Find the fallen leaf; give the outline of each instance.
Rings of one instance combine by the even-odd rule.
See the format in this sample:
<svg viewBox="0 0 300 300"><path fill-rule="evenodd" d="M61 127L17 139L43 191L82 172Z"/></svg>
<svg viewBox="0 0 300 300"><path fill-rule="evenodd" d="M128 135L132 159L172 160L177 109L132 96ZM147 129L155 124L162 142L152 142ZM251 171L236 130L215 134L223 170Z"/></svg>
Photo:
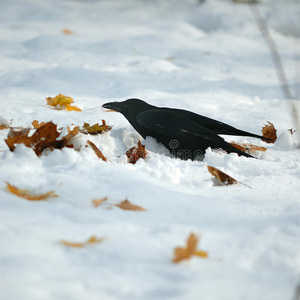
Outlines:
<svg viewBox="0 0 300 300"><path fill-rule="evenodd" d="M141 141L139 141L137 146L130 148L126 153L127 158L129 163L135 164L140 158L145 159L148 153L145 149L145 146L141 144Z"/></svg>
<svg viewBox="0 0 300 300"><path fill-rule="evenodd" d="M89 123L84 123L83 128L84 126L84 130L81 131L86 134L90 134L94 135L99 134L103 132L111 130L112 127L107 125L106 124L105 120L102 120L102 125L99 125L99 123L97 123L91 126L90 125Z"/></svg>
<svg viewBox="0 0 300 300"><path fill-rule="evenodd" d="M91 147L94 151L96 155L97 155L99 159L102 159L103 161L107 161L107 159L102 153L96 146L94 143L89 140L87 142Z"/></svg>
<svg viewBox="0 0 300 300"><path fill-rule="evenodd" d="M50 198L55 198L60 196L56 195L54 191L50 191L46 193L36 194L35 194L31 191L24 189L23 190L18 188L17 187L6 182L6 191L7 191L19 197L23 198L27 200L34 201L40 201L44 200L45 201L49 199Z"/></svg>
<svg viewBox="0 0 300 300"><path fill-rule="evenodd" d="M106 201L107 201L107 197L103 197L105 198L98 199L94 199L92 202L93 206L96 207L97 207Z"/></svg>
<svg viewBox="0 0 300 300"><path fill-rule="evenodd" d="M124 210L141 211L145 211L145 209L137 205L132 204L131 202L126 199L119 204L116 204L114 205Z"/></svg>
<svg viewBox="0 0 300 300"><path fill-rule="evenodd" d="M46 97L47 103L47 105L54 107L56 109L60 110L65 109L69 111L73 111L71 110L77 111L81 111L81 109L75 106L71 106L71 105L74 101L72 97L66 96L62 94L60 94L54 97Z"/></svg>
<svg viewBox="0 0 300 300"><path fill-rule="evenodd" d="M219 182L224 185L228 185L237 184L238 182L238 181L225 173L216 168L211 166L207 166L209 172L218 179Z"/></svg>
<svg viewBox="0 0 300 300"><path fill-rule="evenodd" d="M70 140L79 132L79 127L75 127L71 132L69 129L68 135L59 140L57 140L60 134L57 130L57 126L52 122L48 122L38 127L33 135L29 137L28 136L30 129L25 129L18 131L11 129L8 134L7 138L5 141L11 151L14 151L15 147L15 144L23 144L27 147L31 147L35 152L39 157L46 148L50 151L54 149L61 149L70 143Z"/></svg>
<svg viewBox="0 0 300 300"><path fill-rule="evenodd" d="M62 33L67 35L74 34L74 31L67 28L64 28L62 31Z"/></svg>
<svg viewBox="0 0 300 300"><path fill-rule="evenodd" d="M253 154L257 151L259 151L263 152L267 150L267 149L268 148L246 143L241 143L231 142L230 144L240 150L244 152L249 154Z"/></svg>
<svg viewBox="0 0 300 300"><path fill-rule="evenodd" d="M69 104L65 106L65 109L68 111L77 111L81 112L81 109L76 106L72 106Z"/></svg>
<svg viewBox="0 0 300 300"><path fill-rule="evenodd" d="M43 122L40 123L36 120L35 119L32 123L32 124L35 129L39 128L47 123Z"/></svg>
<svg viewBox="0 0 300 300"><path fill-rule="evenodd" d="M208 258L208 252L200 250L197 250L199 239L194 233L191 233L187 239L185 247L176 247L174 250L173 263L178 263L184 260L190 259L192 256L196 256L204 258Z"/></svg>
<svg viewBox="0 0 300 300"><path fill-rule="evenodd" d="M9 129L9 127L3 124L0 124L0 130Z"/></svg>
<svg viewBox="0 0 300 300"><path fill-rule="evenodd" d="M217 181L215 181L215 184L218 185L231 185L239 183L240 184L244 185L249 188L252 189L251 187L239 181L238 181L232 177L216 168L211 166L207 166L209 172L214 176Z"/></svg>
<svg viewBox="0 0 300 300"><path fill-rule="evenodd" d="M270 140L266 140L262 139L267 143L273 143L275 142L277 138L277 133L276 135L277 130L275 128L273 124L268 121L269 125L265 125L262 129L262 133L263 137L264 137Z"/></svg>
<svg viewBox="0 0 300 300"><path fill-rule="evenodd" d="M105 238L98 238L94 236L93 236L86 241L84 242L72 242L64 240L60 240L59 243L69 247L80 248L81 248L88 245L104 242Z"/></svg>

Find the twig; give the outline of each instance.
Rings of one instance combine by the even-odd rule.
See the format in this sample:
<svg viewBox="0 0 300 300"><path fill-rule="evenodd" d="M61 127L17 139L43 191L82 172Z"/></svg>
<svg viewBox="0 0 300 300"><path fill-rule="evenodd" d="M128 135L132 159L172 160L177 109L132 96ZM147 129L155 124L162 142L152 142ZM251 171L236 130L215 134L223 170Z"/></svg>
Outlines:
<svg viewBox="0 0 300 300"><path fill-rule="evenodd" d="M270 34L267 26L262 17L258 8L256 4L250 0L248 3L253 16L262 35L263 36L268 47L273 61L280 84L281 89L290 109L291 116L296 130L299 132L300 126L299 119L299 115L295 104L293 100L294 98L290 90L284 71L282 62L278 51L275 43L272 38Z"/></svg>

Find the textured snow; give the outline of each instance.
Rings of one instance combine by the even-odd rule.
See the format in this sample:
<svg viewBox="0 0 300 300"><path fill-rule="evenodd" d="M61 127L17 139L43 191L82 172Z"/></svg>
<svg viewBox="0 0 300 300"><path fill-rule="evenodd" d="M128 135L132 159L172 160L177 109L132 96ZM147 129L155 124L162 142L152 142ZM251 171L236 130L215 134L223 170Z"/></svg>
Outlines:
<svg viewBox="0 0 300 300"><path fill-rule="evenodd" d="M31 149L19 144L14 152L10 152L4 141L9 130L0 130L0 300L71 299L92 299L117 300L121 299L216 300L260 299L269 300L292 299L299 281L300 265L300 153L296 145L299 141L287 131L294 126L268 50L247 5L218 0L201 2L189 0L152 1L140 0L87 1L55 0L1 0L0 23L0 122L7 125L29 127L32 121L52 121L60 127L98 123L103 119L114 128L110 132L95 136L82 135L74 141L78 147L91 139L111 162L100 161L91 148L55 150L38 158ZM140 137L121 114L105 112L101 107L104 102L124 100L131 97L140 98L154 105L184 108L228 123L241 129L259 134L266 121L274 123L279 138L274 146L248 137L225 137L228 141L248 142L269 148L265 153L257 153L257 160L207 150L204 161L183 161L170 157L164 147L148 136L143 142L149 153L146 160L140 160L134 165L126 163L125 151L137 143ZM263 1L259 9L278 48L292 93L299 99L300 7L296 1ZM179 264L172 264L173 247L183 245L190 231L202 235L199 248L209 252L209 259L194 258ZM5 192L5 182L39 192L54 190L60 196L45 202L30 202ZM57 111L47 106L45 98L59 93L72 96L82 112ZM207 164L218 168L250 187L240 184L232 186L214 186ZM126 199L145 208L145 212L126 211L105 205L94 208L91 200L106 197L111 205ZM103 243L80 249L66 248L58 240L84 241L93 235L107 238ZM61 32L66 27L75 33L67 36Z"/></svg>

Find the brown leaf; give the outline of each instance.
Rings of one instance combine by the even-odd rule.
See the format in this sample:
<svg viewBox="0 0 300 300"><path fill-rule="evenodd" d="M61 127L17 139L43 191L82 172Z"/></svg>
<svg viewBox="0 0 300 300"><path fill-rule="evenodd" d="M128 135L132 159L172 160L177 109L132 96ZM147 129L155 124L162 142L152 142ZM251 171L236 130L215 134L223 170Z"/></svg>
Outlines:
<svg viewBox="0 0 300 300"><path fill-rule="evenodd" d="M35 119L32 123L32 124L35 129L39 128L47 123L43 122L40 123L36 120Z"/></svg>
<svg viewBox="0 0 300 300"><path fill-rule="evenodd" d="M97 207L106 201L107 201L107 197L103 197L105 198L98 199L94 199L92 202L93 206L96 207Z"/></svg>
<svg viewBox="0 0 300 300"><path fill-rule="evenodd" d="M263 137L264 137L270 140L263 140L267 143L273 143L275 142L277 138L277 133L276 135L277 130L275 128L273 124L268 121L269 125L265 125L262 129L262 133Z"/></svg>
<svg viewBox="0 0 300 300"><path fill-rule="evenodd" d="M62 33L67 35L74 34L74 31L67 28L64 28L62 31Z"/></svg>
<svg viewBox="0 0 300 300"><path fill-rule="evenodd" d="M69 247L77 248L81 248L88 245L104 242L105 238L98 238L94 236L90 237L87 241L83 242L72 242L64 240L60 240L59 243Z"/></svg>
<svg viewBox="0 0 300 300"><path fill-rule="evenodd" d="M97 155L99 159L102 159L103 161L107 161L107 159L102 153L96 146L94 143L89 140L87 142L91 147L94 151L96 155Z"/></svg>
<svg viewBox="0 0 300 300"><path fill-rule="evenodd" d="M71 132L70 129L68 135L59 140L57 140L60 134L57 130L57 125L51 122L48 122L38 127L33 135L29 137L28 136L30 129L24 129L20 131L16 131L12 129L9 131L7 139L5 141L11 151L14 151L15 147L15 144L23 144L27 147L31 147L35 152L39 157L46 148L51 151L54 149L61 149L67 145L74 136L78 133L79 129L77 126Z"/></svg>
<svg viewBox="0 0 300 300"><path fill-rule="evenodd" d="M219 182L224 185L228 185L237 184L238 182L238 181L225 173L216 168L211 166L207 166L209 172L218 179Z"/></svg>
<svg viewBox="0 0 300 300"><path fill-rule="evenodd" d="M145 149L145 146L141 144L141 141L139 141L137 146L130 148L126 153L127 158L129 163L135 164L140 158L145 159L148 153Z"/></svg>
<svg viewBox="0 0 300 300"><path fill-rule="evenodd" d="M184 260L190 259L192 256L196 256L204 258L208 258L208 254L206 251L198 250L197 249L199 238L193 233L191 233L187 239L185 247L176 247L174 250L173 263L178 263Z"/></svg>
<svg viewBox="0 0 300 300"><path fill-rule="evenodd" d="M59 196L57 195L56 195L54 191L50 191L46 193L36 194L35 194L31 191L27 190L23 189L25 190L20 189L15 186L12 185L7 182L6 183L6 191L7 191L19 197L23 198L27 200L34 201L38 201L47 200L50 198L55 198Z"/></svg>
<svg viewBox="0 0 300 300"><path fill-rule="evenodd" d="M141 211L145 211L145 209L137 205L132 204L131 202L126 199L119 204L116 204L114 205L124 210Z"/></svg>
<svg viewBox="0 0 300 300"><path fill-rule="evenodd" d="M0 124L0 130L9 129L9 127L3 124Z"/></svg>
<svg viewBox="0 0 300 300"><path fill-rule="evenodd" d="M241 143L231 142L230 144L240 150L244 152L249 154L253 154L257 151L259 151L263 152L267 150L267 149L268 148L246 143Z"/></svg>
<svg viewBox="0 0 300 300"><path fill-rule="evenodd" d="M86 134L90 134L94 135L99 134L103 132L111 130L112 127L107 125L106 124L105 120L102 120L102 125L99 125L99 123L97 123L91 126L90 125L89 123L84 123L83 128L84 126L84 130L81 131Z"/></svg>

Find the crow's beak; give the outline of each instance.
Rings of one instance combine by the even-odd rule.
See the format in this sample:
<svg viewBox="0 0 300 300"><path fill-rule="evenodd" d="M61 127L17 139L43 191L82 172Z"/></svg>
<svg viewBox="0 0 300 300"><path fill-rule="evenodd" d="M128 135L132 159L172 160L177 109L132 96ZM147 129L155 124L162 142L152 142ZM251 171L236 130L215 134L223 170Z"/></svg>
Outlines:
<svg viewBox="0 0 300 300"><path fill-rule="evenodd" d="M106 103L102 105L102 109L103 108L107 109L107 111L120 112L120 107L119 102L108 102L110 103Z"/></svg>

